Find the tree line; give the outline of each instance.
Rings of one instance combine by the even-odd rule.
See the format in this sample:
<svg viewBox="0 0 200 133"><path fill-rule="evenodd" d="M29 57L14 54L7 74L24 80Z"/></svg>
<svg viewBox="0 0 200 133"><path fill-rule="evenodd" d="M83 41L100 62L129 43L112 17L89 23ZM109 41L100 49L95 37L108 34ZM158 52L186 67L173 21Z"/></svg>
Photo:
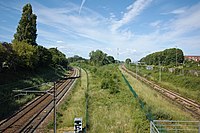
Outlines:
<svg viewBox="0 0 200 133"><path fill-rule="evenodd" d="M62 66L67 66L68 62L64 54L56 48L52 48L48 49L44 47L37 44L36 41L37 36L36 31L37 33L36 22L37 16L32 12L32 8L31 4L26 4L23 8L22 16L19 22L19 24L17 28L17 32L14 34L14 38L11 43L4 42L0 43L0 72L2 72L5 70L13 71L24 70L33 70L37 68L38 67L43 67L51 65L54 66L57 64L64 65Z"/></svg>
<svg viewBox="0 0 200 133"><path fill-rule="evenodd" d="M89 53L90 61L91 64L97 66L101 66L114 63L116 62L113 56L110 56L105 53L104 52L100 50L95 50L97 51L92 51Z"/></svg>
<svg viewBox="0 0 200 133"><path fill-rule="evenodd" d="M184 59L183 51L181 49L173 48L169 48L171 49L166 49L163 51L156 52L148 55L147 56L142 58L140 61L140 62L144 62L149 65L159 65L159 63L163 65L176 65L176 63L178 64L183 63Z"/></svg>

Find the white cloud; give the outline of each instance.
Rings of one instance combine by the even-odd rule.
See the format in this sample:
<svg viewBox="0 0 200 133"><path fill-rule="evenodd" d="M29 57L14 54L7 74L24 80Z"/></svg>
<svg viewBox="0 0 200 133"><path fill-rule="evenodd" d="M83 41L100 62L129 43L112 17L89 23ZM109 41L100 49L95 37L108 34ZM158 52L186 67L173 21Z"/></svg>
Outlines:
<svg viewBox="0 0 200 133"><path fill-rule="evenodd" d="M79 10L79 14L80 14L83 6L86 1L87 0L82 0L82 2Z"/></svg>
<svg viewBox="0 0 200 133"><path fill-rule="evenodd" d="M185 11L186 11L188 7L181 7L183 8L179 8L171 11L170 12L162 13L161 14L165 15L172 14L179 15L183 13L185 13Z"/></svg>
<svg viewBox="0 0 200 133"><path fill-rule="evenodd" d="M156 20L158 21L155 21L151 23L150 22L150 26L159 28L162 21L160 20Z"/></svg>
<svg viewBox="0 0 200 133"><path fill-rule="evenodd" d="M65 11L60 8L51 9L46 7L41 7L37 9L38 19L39 23L45 24L55 28L59 33L63 33L58 35L57 32L53 33L47 33L43 32L41 36L55 40L61 40L64 42L68 42L68 44L64 43L59 43L58 49L59 48L68 54L72 54L82 53L83 56L87 58L89 52L93 50L100 49L117 58L117 53L116 49L119 48L120 52L119 58L123 60L129 57L133 60L138 60L142 57L149 53L149 51L154 52L158 50L162 50L171 47L175 47L175 41L183 48L185 48L187 44L182 41L183 38L182 35L200 27L199 21L200 7L197 5L187 9L184 13L178 14L177 13L177 17L172 20L169 20L165 22L160 20L154 21L149 25L156 27L155 31L149 34L139 35L135 34L128 29L123 29L114 31L109 28L113 26L113 22L97 13L89 9L85 8L82 11L82 15L80 16L77 11L78 6L73 4L72 4L71 8L66 8ZM133 2L132 6L128 7L129 11L125 13L123 17L120 21L115 21L118 22L122 25L127 23L134 19L149 3L151 1L144 1L142 2L147 2L148 4L141 3L136 6ZM194 42L191 37L188 37L183 39L189 44L191 44L195 47L199 47L196 45L198 41ZM39 31L39 37L41 34L39 29ZM72 55L66 55L69 56L74 56ZM131 49L127 50L126 48ZM163 31L161 30L166 29Z"/></svg>
<svg viewBox="0 0 200 133"><path fill-rule="evenodd" d="M152 0L138 0L136 1L131 5L127 7L127 9L128 11L124 14L122 19L118 21L114 21L114 24L112 26L112 30L114 31L121 27L122 26L134 20L136 16L137 16L150 4Z"/></svg>
<svg viewBox="0 0 200 133"><path fill-rule="evenodd" d="M63 43L63 41L57 40L59 41L55 41L58 43Z"/></svg>
<svg viewBox="0 0 200 133"><path fill-rule="evenodd" d="M199 49L200 40L200 36L198 34L194 37L184 35L199 29L200 29L200 4L195 5L191 7L184 8L184 12L174 10L174 13L176 13L172 19L164 21L161 19L150 22L147 26L156 27L151 33L145 34L136 34L133 29L126 28L122 27L132 21L150 4L151 0L138 0L134 2L134 3L127 7L127 11L120 20L116 21L115 15L111 13L109 18L106 18L94 11L85 7L81 11L81 15L79 15L79 6L68 2L64 4L58 8L49 8L36 2L33 3L34 12L38 17L38 38L37 40L39 44L48 47L56 47L60 50L67 54L68 57L79 54L87 59L90 51L100 49L111 55L116 57L114 58L118 58L117 52L119 52L119 59L124 60L128 57L135 61L150 53L158 50L162 50L166 48L177 46L183 48L185 52L190 54L187 50L195 49L195 50ZM120 49L117 51L118 47Z"/></svg>
<svg viewBox="0 0 200 133"><path fill-rule="evenodd" d="M177 9L170 12L170 13L177 14L181 14L185 12L185 9L181 8L182 9Z"/></svg>

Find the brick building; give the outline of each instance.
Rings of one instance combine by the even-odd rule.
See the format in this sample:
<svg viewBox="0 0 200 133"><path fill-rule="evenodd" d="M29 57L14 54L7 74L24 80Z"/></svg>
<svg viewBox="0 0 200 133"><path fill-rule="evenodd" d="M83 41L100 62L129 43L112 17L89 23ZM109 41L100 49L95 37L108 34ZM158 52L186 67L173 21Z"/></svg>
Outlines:
<svg viewBox="0 0 200 133"><path fill-rule="evenodd" d="M187 60L191 61L192 60L198 62L200 62L200 56L184 56L184 59Z"/></svg>

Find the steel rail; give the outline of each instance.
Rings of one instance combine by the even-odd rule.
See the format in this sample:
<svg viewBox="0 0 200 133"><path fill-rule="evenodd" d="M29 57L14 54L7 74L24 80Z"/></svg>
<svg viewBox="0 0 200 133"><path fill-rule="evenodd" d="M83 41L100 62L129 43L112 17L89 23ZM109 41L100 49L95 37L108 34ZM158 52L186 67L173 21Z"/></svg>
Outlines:
<svg viewBox="0 0 200 133"><path fill-rule="evenodd" d="M166 88L161 87L153 82L148 80L145 78L139 75L137 75L133 72L129 70L123 65L122 64L121 68L132 76L135 77L137 76L138 79L143 82L149 85L155 90L167 98L173 100L173 102L177 103L183 107L189 112L194 115L197 119L200 119L200 104L193 100L188 98L186 98L177 93L170 90L164 89Z"/></svg>
<svg viewBox="0 0 200 133"><path fill-rule="evenodd" d="M18 132L15 130L22 131L21 129L25 128L23 127L27 127L31 128L28 125L29 122L24 122L22 118L28 115L28 113L32 115L32 118L37 118L37 108L40 108L45 109L52 101L51 95L50 97L49 94L45 94L36 99L32 102L24 107L19 111L16 113L11 117L2 123L1 122L0 128L0 132ZM67 81L59 85L58 89L62 91L60 91L59 91L58 95L62 92L63 88L65 88L70 82L69 80L65 80ZM19 129L20 122L25 123L23 124L28 126L20 126L20 128ZM49 104L45 103L45 101L50 101ZM18 123L18 125L16 124L18 126L14 126L15 123ZM52 87L50 90L53 89ZM23 118L26 119L28 118ZM10 129L12 130L7 130ZM39 112L41 112L40 110ZM30 119L30 116L29 117ZM26 123L28 124L25 124ZM11 128L12 127L14 128Z"/></svg>
<svg viewBox="0 0 200 133"><path fill-rule="evenodd" d="M42 109L37 115L37 117L36 117L31 120L30 120L29 124L26 124L29 126L25 126L21 131L20 129L20 132L24 132L26 131L30 132L34 132L38 127L45 119L50 114L54 107L53 106L53 98L46 107L47 108ZM57 98L56 105L58 104L63 97L68 91L71 86L75 80L76 79L71 79L69 81L68 79L68 83L65 85L64 89L62 89L59 93L58 95L57 93ZM30 126L31 128L28 127ZM35 119L36 118L38 119Z"/></svg>

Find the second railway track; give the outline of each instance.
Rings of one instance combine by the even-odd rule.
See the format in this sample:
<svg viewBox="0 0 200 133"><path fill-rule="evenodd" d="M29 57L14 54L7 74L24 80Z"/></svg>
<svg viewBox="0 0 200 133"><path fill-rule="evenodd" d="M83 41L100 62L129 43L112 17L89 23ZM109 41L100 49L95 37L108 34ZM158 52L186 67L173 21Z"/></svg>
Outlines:
<svg viewBox="0 0 200 133"><path fill-rule="evenodd" d="M11 133L30 132L34 132L36 129L42 122L50 113L53 109L53 96L52 96L49 94L43 94L43 95L39 97L32 102L27 105L20 110L9 118L1 123L0 124L0 132ZM78 76L78 70L76 69L74 69L72 74L71 77L66 80L62 80L62 81L56 84L56 104L58 104L58 103L68 91L72 84L74 83L75 79L76 78L73 78ZM51 92L52 92L53 87L48 91Z"/></svg>
<svg viewBox="0 0 200 133"><path fill-rule="evenodd" d="M133 72L129 70L127 70L127 68L123 65L121 68L132 76L135 77L141 81L151 86L152 88L160 93L166 97L172 100L180 105L189 112L196 118L199 120L200 120L200 104L195 101L194 100L183 97L179 94L175 92L173 92L164 88L161 87L153 82L148 80L145 78L140 76Z"/></svg>

